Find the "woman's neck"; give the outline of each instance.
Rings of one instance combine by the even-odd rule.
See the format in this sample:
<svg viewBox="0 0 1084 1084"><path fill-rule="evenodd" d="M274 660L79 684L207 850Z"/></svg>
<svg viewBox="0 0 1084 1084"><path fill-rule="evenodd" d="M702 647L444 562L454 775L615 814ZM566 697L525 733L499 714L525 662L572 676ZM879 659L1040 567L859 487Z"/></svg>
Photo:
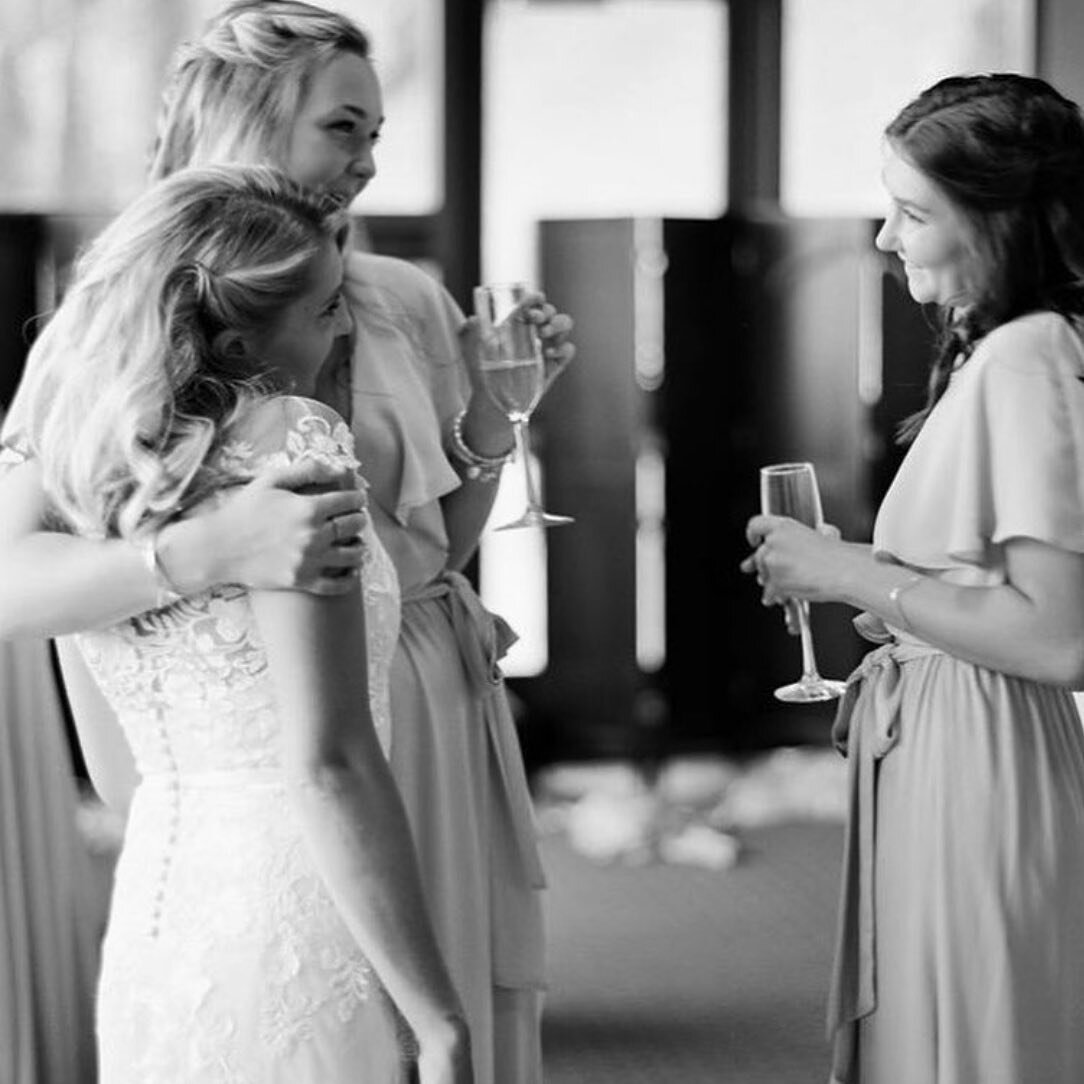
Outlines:
<svg viewBox="0 0 1084 1084"><path fill-rule="evenodd" d="M315 398L332 408L349 423L351 419L351 359L353 343L353 335L345 335L335 340L327 358L317 375L314 392Z"/></svg>

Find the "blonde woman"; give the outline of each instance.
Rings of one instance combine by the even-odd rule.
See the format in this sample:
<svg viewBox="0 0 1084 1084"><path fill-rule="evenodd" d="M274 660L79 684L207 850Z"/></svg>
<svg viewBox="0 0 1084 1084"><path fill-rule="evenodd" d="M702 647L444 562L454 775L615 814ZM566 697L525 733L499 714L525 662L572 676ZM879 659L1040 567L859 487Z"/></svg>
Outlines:
<svg viewBox="0 0 1084 1084"><path fill-rule="evenodd" d="M347 255L344 293L352 323L351 334L337 341L317 381L315 395L349 420L368 476L372 523L396 566L403 597L402 627L390 679L395 735L391 764L410 816L428 905L469 1021L479 1084L540 1084L540 1018L544 977L541 869L521 752L498 664L511 633L486 611L460 571L474 552L513 438L507 421L482 393L475 393L476 364L468 322L439 283L404 261L355 252ZM374 149L385 117L380 84L366 35L343 16L294 0L242 1L227 6L196 43L181 49L165 98L153 171L159 178L191 163L268 161L342 206L350 204L375 175ZM0 634L14 625L39 634L81 628L145 605L150 584L127 551L64 547L41 533L0 544ZM242 491L243 513L226 500L217 511L163 529L159 554L172 582L183 592L200 590L223 575L220 556L230 556L229 577L252 586L292 586L283 575L253 582L245 547L276 548L275 531L264 527L255 541L248 523L272 521L267 502L304 499L267 485ZM570 320L540 300L533 314L545 338L551 376L571 359Z"/></svg>
<svg viewBox="0 0 1084 1084"><path fill-rule="evenodd" d="M112 712L80 712L79 723L103 790L124 793L129 778L108 778L127 753L138 772L104 945L98 1001L100 1084L228 1080L291 1084L392 1083L407 1079L414 1041L421 1084L468 1084L471 1080L468 1030L426 914L408 823L385 758L391 737L386 677L399 620L395 570L362 513L346 519L351 534L360 527L361 589L331 596L222 586L181 599L164 587L155 609L76 637L75 643ZM80 259L66 297L32 348L19 397L18 424L45 495L35 518L78 537L123 539L156 567L158 532L268 466L312 458L337 471L357 469L350 432L335 412L309 398L319 366L347 320L341 292L343 232L322 205L272 169L189 169L155 186L111 224Z"/></svg>

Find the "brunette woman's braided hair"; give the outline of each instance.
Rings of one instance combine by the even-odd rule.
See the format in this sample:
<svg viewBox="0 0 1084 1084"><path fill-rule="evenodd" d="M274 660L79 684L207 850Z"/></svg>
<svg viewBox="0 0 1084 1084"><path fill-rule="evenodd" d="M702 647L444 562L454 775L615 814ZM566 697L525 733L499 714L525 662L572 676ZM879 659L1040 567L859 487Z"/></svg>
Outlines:
<svg viewBox="0 0 1084 1084"><path fill-rule="evenodd" d="M968 358L981 338L999 325L1031 311L1050 310L1075 320L1084 316L1084 122L1079 107L1041 79L1008 73L949 77L931 86L901 111L884 132L894 150L942 190L969 225L968 306L960 313L945 307L925 406L902 423L898 434L901 444L912 441L947 387L953 369Z"/></svg>

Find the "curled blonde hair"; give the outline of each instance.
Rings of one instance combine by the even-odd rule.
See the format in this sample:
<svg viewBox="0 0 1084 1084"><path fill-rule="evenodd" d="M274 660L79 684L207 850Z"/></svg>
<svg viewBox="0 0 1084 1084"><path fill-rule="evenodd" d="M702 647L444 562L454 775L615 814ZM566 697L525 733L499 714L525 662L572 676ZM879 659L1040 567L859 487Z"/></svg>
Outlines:
<svg viewBox="0 0 1084 1084"><path fill-rule="evenodd" d="M340 217L329 217L324 204L269 166L187 168L151 187L103 231L78 259L65 298L31 348L17 401L18 425L42 466L44 488L53 511L65 526L81 534L133 536L158 526L223 482L209 463L210 454L225 441L243 409L270 389L269 375L217 352L214 341L221 330L256 331L272 326L277 315L309 286L314 262L329 243L342 244L345 228Z"/></svg>
<svg viewBox="0 0 1084 1084"><path fill-rule="evenodd" d="M164 92L150 174L156 180L188 165L224 162L281 164L285 158L287 137L315 72L340 52L351 52L367 60L370 56L370 41L363 31L345 16L296 0L235 0L208 22L200 39L184 45L176 52L171 77Z"/></svg>

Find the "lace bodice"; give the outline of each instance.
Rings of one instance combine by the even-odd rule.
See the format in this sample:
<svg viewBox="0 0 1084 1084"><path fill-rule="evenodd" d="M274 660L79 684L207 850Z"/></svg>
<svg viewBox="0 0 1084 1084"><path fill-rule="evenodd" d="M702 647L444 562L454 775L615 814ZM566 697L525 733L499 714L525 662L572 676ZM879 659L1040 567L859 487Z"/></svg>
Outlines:
<svg viewBox="0 0 1084 1084"><path fill-rule="evenodd" d="M224 586L98 631L80 634L76 639L87 662L118 715L143 775L159 772L195 772L277 767L279 727L266 656L244 587ZM220 460L230 473L244 479L267 467L307 458L358 469L349 428L326 408L302 399L284 398L269 409L282 411L280 417L260 427L251 440L238 440L224 447ZM371 710L386 753L391 740L388 676L399 625L398 586L394 569L370 524L363 533L366 553L361 579L366 616Z"/></svg>
<svg viewBox="0 0 1084 1084"><path fill-rule="evenodd" d="M82 654L120 719L143 777L133 801L116 877L98 998L101 1084L211 1084L343 1084L359 1079L399 1081L404 1046L396 1015L315 867L280 771L280 719L265 650L246 589L223 587L77 638ZM286 397L265 403L241 438L224 449L220 459L231 475L245 478L273 464L309 457L357 469L350 432L338 416L318 403ZM367 550L361 577L367 628L371 710L386 753L391 739L387 681L400 623L395 570L369 524L363 534Z"/></svg>

